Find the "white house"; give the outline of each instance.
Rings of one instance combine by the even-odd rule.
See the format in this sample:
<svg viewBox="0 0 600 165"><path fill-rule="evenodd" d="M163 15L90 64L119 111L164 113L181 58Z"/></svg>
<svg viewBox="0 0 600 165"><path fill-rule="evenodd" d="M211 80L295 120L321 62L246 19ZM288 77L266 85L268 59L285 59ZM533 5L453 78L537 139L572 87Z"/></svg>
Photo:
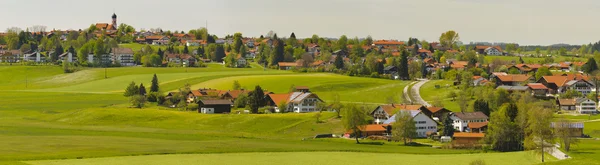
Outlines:
<svg viewBox="0 0 600 165"><path fill-rule="evenodd" d="M66 52L64 53L60 55L59 54L59 59L60 61L73 62L77 60L77 58L73 56L73 54L69 52Z"/></svg>
<svg viewBox="0 0 600 165"><path fill-rule="evenodd" d="M39 51L37 51L27 54L26 53L23 57L23 61L27 61L40 62L45 62L45 56L41 55Z"/></svg>
<svg viewBox="0 0 600 165"><path fill-rule="evenodd" d="M19 50L0 50L0 62L4 62L13 63L20 62L21 60L21 51Z"/></svg>
<svg viewBox="0 0 600 165"><path fill-rule="evenodd" d="M381 105L371 112L371 115L374 119L375 124L380 124L389 119L399 111L402 110L419 110L424 106L420 105L414 105L394 104L384 104L386 105Z"/></svg>
<svg viewBox="0 0 600 165"><path fill-rule="evenodd" d="M169 41L170 40L165 40L162 39L158 40L154 40L152 41L152 45L168 45Z"/></svg>
<svg viewBox="0 0 600 165"><path fill-rule="evenodd" d="M436 122L431 118L426 115L419 110L403 110L410 113L415 123L417 130L417 137L427 137L427 134L437 132L437 122ZM396 122L395 118L397 114L394 114L387 120L382 123L386 124L390 124Z"/></svg>
<svg viewBox="0 0 600 165"><path fill-rule="evenodd" d="M457 113L452 113L451 112L450 117L453 121L453 125L455 129L456 130L462 132L470 132L469 127L468 129L468 124L472 122L487 122L488 120L488 116L481 112L455 112Z"/></svg>
<svg viewBox="0 0 600 165"><path fill-rule="evenodd" d="M236 67L245 67L247 65L247 61L244 57L240 56L238 56L236 60Z"/></svg>
<svg viewBox="0 0 600 165"><path fill-rule="evenodd" d="M269 94L268 97L270 104L275 106L275 111L279 112L281 111L277 106L280 104L285 102L287 105L287 109L283 111L289 112L302 113L310 112L314 112L318 111L317 106L318 102L324 102L316 94L308 92L294 92L286 94Z"/></svg>
<svg viewBox="0 0 600 165"><path fill-rule="evenodd" d="M503 53L495 47L489 47L484 50L487 55L503 55Z"/></svg>
<svg viewBox="0 0 600 165"><path fill-rule="evenodd" d="M559 93L565 92L568 90L575 90L582 93L585 96L594 91L595 91L595 88L593 84L585 80L581 79L579 80L572 80L565 83L563 87L559 89Z"/></svg>
<svg viewBox="0 0 600 165"><path fill-rule="evenodd" d="M130 48L112 48L111 55L111 59L113 63L119 63L123 66L133 66L135 65L134 58L133 59L134 54L133 50Z"/></svg>
<svg viewBox="0 0 600 165"><path fill-rule="evenodd" d="M594 101L590 99L586 98L578 98L577 100L576 98L576 103L575 108L576 106L576 111L581 114L593 114L597 113L597 103Z"/></svg>

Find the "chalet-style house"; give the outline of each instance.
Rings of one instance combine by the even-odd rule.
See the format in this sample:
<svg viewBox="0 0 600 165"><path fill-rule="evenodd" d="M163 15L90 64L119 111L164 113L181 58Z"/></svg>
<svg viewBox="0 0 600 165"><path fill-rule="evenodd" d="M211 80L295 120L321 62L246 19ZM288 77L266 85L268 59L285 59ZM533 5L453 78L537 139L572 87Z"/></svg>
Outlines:
<svg viewBox="0 0 600 165"><path fill-rule="evenodd" d="M371 136L384 136L388 135L388 130L391 130L391 126L387 124L370 124L365 126L358 129L360 129L360 135L353 135L353 134L352 130L347 131L343 136L347 138L349 138L357 136L361 138L365 138Z"/></svg>
<svg viewBox="0 0 600 165"><path fill-rule="evenodd" d="M136 39L136 42L141 43L156 45L165 45L162 43L164 43L168 44L169 40L169 37L165 36L157 35L152 35L150 36L144 36L146 37ZM155 42L156 40L156 44Z"/></svg>
<svg viewBox="0 0 600 165"><path fill-rule="evenodd" d="M132 49L130 48L112 48L112 50L110 54L112 59L112 62L115 63L120 63L121 66L134 66L135 64L134 57L134 53Z"/></svg>
<svg viewBox="0 0 600 165"><path fill-rule="evenodd" d="M473 76L473 86L481 86L489 83L490 82L486 79L480 76Z"/></svg>
<svg viewBox="0 0 600 165"><path fill-rule="evenodd" d="M42 54L38 51L33 51L35 52L28 53L23 55L23 61L28 62L46 62L46 56Z"/></svg>
<svg viewBox="0 0 600 165"><path fill-rule="evenodd" d="M529 83L527 85L531 91L533 96L539 96L537 97L547 96L549 90L546 86L541 83Z"/></svg>
<svg viewBox="0 0 600 165"><path fill-rule="evenodd" d="M536 73L538 69L542 67L542 65L536 64L518 64L516 65L515 65L508 67L508 70L510 70L514 68L518 70L521 74L528 74L532 72Z"/></svg>
<svg viewBox="0 0 600 165"><path fill-rule="evenodd" d="M19 62L20 62L22 58L21 57L21 51L19 50L0 50L0 62L14 63Z"/></svg>
<svg viewBox="0 0 600 165"><path fill-rule="evenodd" d="M457 131L464 132L469 132L471 131L468 126L469 123L476 122L487 122L488 120L488 116L481 112L455 112L457 113L452 113L451 112L450 117L453 121L453 125Z"/></svg>
<svg viewBox="0 0 600 165"><path fill-rule="evenodd" d="M288 112L303 113L310 112L314 112L318 111L317 104L324 101L319 98L316 94L308 92L293 92L285 94L267 94L268 105L274 106L276 112L282 112L280 111ZM286 109L281 110L278 106L282 103L284 103L287 105Z"/></svg>
<svg viewBox="0 0 600 165"><path fill-rule="evenodd" d="M386 105L381 105L377 107L374 111L371 112L371 116L374 118L374 122L377 123L382 123L387 120L389 119L399 111L402 110L411 110L420 111L423 106L421 105L414 105L394 104L384 104Z"/></svg>
<svg viewBox="0 0 600 165"><path fill-rule="evenodd" d="M489 46L477 46L476 45L475 50L477 54L490 55L503 55L502 49L498 46L493 46L495 47Z"/></svg>
<svg viewBox="0 0 600 165"><path fill-rule="evenodd" d="M575 110L576 102L576 100L574 99L558 99L557 101L560 108L560 110L572 111Z"/></svg>
<svg viewBox="0 0 600 165"><path fill-rule="evenodd" d="M497 75L493 76L495 80L497 86L503 86L501 85L510 86L515 86L524 85L530 82L535 82L535 77L533 76L522 74L508 74L506 75Z"/></svg>
<svg viewBox="0 0 600 165"><path fill-rule="evenodd" d="M59 59L60 61L69 62L75 62L77 61L77 57L72 54L73 53L67 52L62 53L64 54L59 55Z"/></svg>
<svg viewBox="0 0 600 165"><path fill-rule="evenodd" d="M431 117L436 121L441 121L444 114L448 113L452 112L451 111L442 107L424 107L424 106L420 108L420 109L424 114Z"/></svg>
<svg viewBox="0 0 600 165"><path fill-rule="evenodd" d="M185 66L193 66L197 61L193 56L185 54L167 54L167 60L169 63L173 63Z"/></svg>
<svg viewBox="0 0 600 165"><path fill-rule="evenodd" d="M597 102L594 101L588 98L584 98L579 98L575 99L576 101L576 106L575 104L576 111L577 113L584 114L596 114L598 113L597 108Z"/></svg>
<svg viewBox="0 0 600 165"><path fill-rule="evenodd" d="M215 114L230 113L231 111L231 106L234 104L229 100L216 100L204 99L199 101L198 102L199 108L198 112L200 113L211 114Z"/></svg>
<svg viewBox="0 0 600 165"><path fill-rule="evenodd" d="M578 74L577 75L571 74L566 75L556 76L544 76L537 82L542 84L548 88L550 94L558 94L566 92L568 90L575 90L582 93L583 95L587 95L593 91L595 91L595 87L592 83L588 81L589 77Z"/></svg>
<svg viewBox="0 0 600 165"><path fill-rule="evenodd" d="M400 111L404 111L410 113L415 123L417 130L417 137L426 137L431 134L437 132L437 125L439 124L430 117L424 114L422 111L418 110L398 110ZM394 114L390 118L382 123L386 124L390 124L396 122L396 115L398 115L398 113Z"/></svg>

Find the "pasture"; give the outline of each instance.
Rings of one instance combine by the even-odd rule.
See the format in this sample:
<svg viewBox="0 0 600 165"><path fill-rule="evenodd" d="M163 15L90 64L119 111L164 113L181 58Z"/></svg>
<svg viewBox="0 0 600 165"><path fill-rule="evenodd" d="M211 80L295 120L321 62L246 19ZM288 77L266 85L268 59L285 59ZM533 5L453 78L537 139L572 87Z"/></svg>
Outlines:
<svg viewBox="0 0 600 165"><path fill-rule="evenodd" d="M226 158L232 160L228 164L246 164L244 155L261 160L275 160L282 161L314 155L315 159L300 159L299 164L349 163L365 161L399 162L401 158L411 157L416 161L428 164L454 161L465 164L477 157L485 158L487 164L503 164L506 159L513 158L521 164L537 164L537 156L528 152L490 154L475 150L453 150L405 146L400 143L363 140L359 146L352 140L341 139L305 140L317 134L329 133L340 134L345 132L340 121L333 112L324 112L321 118L322 122L317 124L314 114L227 114L205 115L189 111L181 111L149 104L143 109L129 108L128 99L122 96L122 92L129 82L143 83L148 88L153 74L158 75L162 92L167 92L181 87L186 83L192 84L193 88L208 87L223 89L230 89L234 80L238 80L244 87L251 89L256 85L277 93L288 92L291 85L307 86L326 101L332 100L333 94L338 93L343 102L374 104L384 103L388 97L399 98L408 82L354 77L323 73L298 73L258 68L230 69L218 64L209 64L208 68L154 68L130 67L106 69L108 78L104 78L105 69L100 68L88 68L75 73L63 74L61 68L56 66L0 66L0 142L0 164L33 164L48 163L71 164L114 164L110 161L130 162L148 158L147 163L172 164L175 159L181 160L181 164L193 163L199 160L215 162ZM26 76L28 84L27 89L23 83ZM430 159L433 154L439 159Z"/></svg>

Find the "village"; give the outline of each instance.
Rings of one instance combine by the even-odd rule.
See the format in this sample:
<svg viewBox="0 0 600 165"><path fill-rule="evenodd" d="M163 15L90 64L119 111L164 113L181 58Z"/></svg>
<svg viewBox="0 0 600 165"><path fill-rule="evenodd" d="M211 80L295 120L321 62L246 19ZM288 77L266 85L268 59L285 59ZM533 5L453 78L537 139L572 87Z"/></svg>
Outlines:
<svg viewBox="0 0 600 165"><path fill-rule="evenodd" d="M18 28L9 28L6 33L0 33L0 67L37 67L62 66L65 75L102 68L105 75L97 80L110 83L119 89L99 92L114 93L130 82L122 94L129 99L127 108L138 110L193 111L185 116L216 116L290 114L314 114L317 123L332 121L332 127L343 127L344 131L317 132L313 139L329 138L373 142L404 142L404 146L419 145L431 145L439 148L456 150L511 151L540 150L561 160L570 158L565 152L580 139L599 138L589 134L580 120L568 120L564 118L595 118L600 107L600 69L597 64L600 58L597 48L600 43L578 45L524 46L514 43L497 43L473 42L464 45L456 31L450 30L441 34L439 41L426 41L411 37L407 40L362 38L349 38L345 35L335 38L320 37L316 34L309 38L297 38L295 33L281 37L272 31L258 37L250 37L237 33L221 37L209 33L207 27L186 31L156 29L138 30L129 25L117 22L117 14L112 14L110 23L96 23L85 29L45 31L45 27L38 26L24 31ZM270 76L307 74L315 79L327 79L319 76L341 76L367 82L384 82L361 90L351 91L369 97L385 95L389 98L367 101L363 98L341 99L348 96L339 94L336 90L358 88L365 84L341 84L341 79L326 88L317 84L303 85L308 82L281 76L281 82L248 81L249 88L243 87L236 78L244 79L246 72L258 75L265 74ZM201 75L207 72L223 72L222 77L235 77L226 81L232 88L211 88ZM114 72L147 68L142 72L131 71L135 78L111 81L114 77L124 76ZM131 79L144 82L146 74L154 74L149 89ZM30 90L28 74L25 70L25 80L14 84L25 84L25 90ZM175 73L163 81L158 79L171 71ZM378 88L391 88L385 91L370 92ZM291 86L285 93L279 86ZM332 118L322 119L326 114L335 114ZM395 88L401 85L405 91ZM322 93L326 93L326 97L318 97ZM33 85L44 84L36 81ZM159 69L176 69L167 71Z"/></svg>

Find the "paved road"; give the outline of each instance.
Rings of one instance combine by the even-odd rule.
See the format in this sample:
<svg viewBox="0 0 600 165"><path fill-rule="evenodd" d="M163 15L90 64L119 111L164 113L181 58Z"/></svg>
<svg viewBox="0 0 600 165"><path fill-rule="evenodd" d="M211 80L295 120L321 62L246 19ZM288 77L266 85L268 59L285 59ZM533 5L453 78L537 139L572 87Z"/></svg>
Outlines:
<svg viewBox="0 0 600 165"><path fill-rule="evenodd" d="M572 157L565 157L565 155L568 155L564 153L555 146L553 146L552 150L544 150L548 153L556 158L560 160L562 160L567 159ZM549 145L551 144L546 144Z"/></svg>
<svg viewBox="0 0 600 165"><path fill-rule="evenodd" d="M422 99L421 95L420 94L420 90L421 86L429 81L429 80L424 79L420 79L417 83L413 85L412 89L410 89L414 92L411 92L413 98L415 102L415 103L423 105L427 107L430 107L431 105Z"/></svg>
<svg viewBox="0 0 600 165"><path fill-rule="evenodd" d="M405 87L403 90L403 96L407 102L411 103L412 101L409 95L410 94L409 91L409 86L410 86L415 83L417 82L412 82L406 86Z"/></svg>

